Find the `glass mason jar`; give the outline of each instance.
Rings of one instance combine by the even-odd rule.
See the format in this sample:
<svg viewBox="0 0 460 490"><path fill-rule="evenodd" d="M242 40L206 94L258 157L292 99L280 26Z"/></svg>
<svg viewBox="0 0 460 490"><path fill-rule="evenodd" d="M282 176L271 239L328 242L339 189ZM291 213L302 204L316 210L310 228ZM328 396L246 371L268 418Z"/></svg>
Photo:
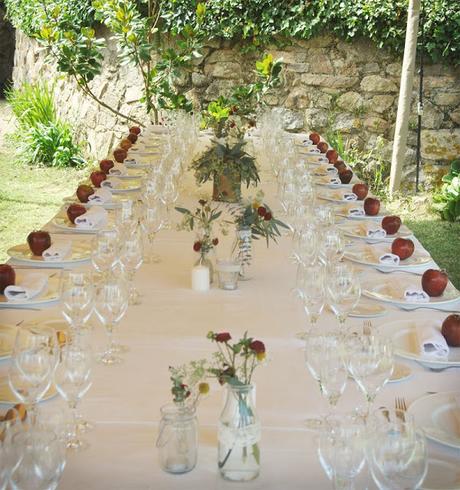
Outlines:
<svg viewBox="0 0 460 490"><path fill-rule="evenodd" d="M189 472L195 467L197 461L198 443L198 424L194 408L170 404L161 407L161 418L158 437L156 443L159 453L159 460L161 468L167 472L177 474Z"/></svg>
<svg viewBox="0 0 460 490"><path fill-rule="evenodd" d="M235 481L249 481L254 479L260 474L260 450L259 443L261 436L261 426L255 410L255 385L234 386L227 384L226 402L219 420L218 433L218 466L221 474L224 479Z"/></svg>
<svg viewBox="0 0 460 490"><path fill-rule="evenodd" d="M252 260L252 234L251 229L248 225L248 227L243 227L236 230L236 236L235 241L233 247L233 259L241 264L241 267L239 275L239 280L248 280L249 278L247 274L248 269L251 264Z"/></svg>

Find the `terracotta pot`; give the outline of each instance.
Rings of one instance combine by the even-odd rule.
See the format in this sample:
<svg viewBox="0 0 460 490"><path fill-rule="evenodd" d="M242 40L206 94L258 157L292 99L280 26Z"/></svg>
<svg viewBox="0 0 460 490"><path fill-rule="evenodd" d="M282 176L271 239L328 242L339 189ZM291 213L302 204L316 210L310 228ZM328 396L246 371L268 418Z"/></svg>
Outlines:
<svg viewBox="0 0 460 490"><path fill-rule="evenodd" d="M230 202L238 202L241 196L241 178L233 179L228 176L224 174L214 175L213 186L213 201Z"/></svg>

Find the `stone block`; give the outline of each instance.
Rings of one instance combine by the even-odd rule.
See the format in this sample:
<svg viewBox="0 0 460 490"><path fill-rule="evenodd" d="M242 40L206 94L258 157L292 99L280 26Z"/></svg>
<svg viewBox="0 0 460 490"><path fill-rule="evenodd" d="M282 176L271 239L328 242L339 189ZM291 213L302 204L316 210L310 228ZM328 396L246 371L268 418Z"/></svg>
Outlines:
<svg viewBox="0 0 460 490"><path fill-rule="evenodd" d="M364 101L362 96L359 93L352 91L342 94L337 100L337 106L342 109L348 111L352 111L357 109L363 106Z"/></svg>
<svg viewBox="0 0 460 490"><path fill-rule="evenodd" d="M384 119L379 117L373 116L369 116L364 119L363 124L366 129L371 132L380 133L385 133L389 126L389 122Z"/></svg>
<svg viewBox="0 0 460 490"><path fill-rule="evenodd" d="M433 98L434 103L441 106L457 106L460 102L460 92L438 92Z"/></svg>
<svg viewBox="0 0 460 490"><path fill-rule="evenodd" d="M294 88L289 94L284 104L286 108L293 109L303 109L308 107L310 100L305 89L299 88Z"/></svg>
<svg viewBox="0 0 460 490"><path fill-rule="evenodd" d="M241 75L241 66L239 63L231 62L219 62L205 65L204 72L206 76L217 78L230 79L239 78Z"/></svg>
<svg viewBox="0 0 460 490"><path fill-rule="evenodd" d="M192 85L196 87L201 88L206 87L210 82L210 81L204 74L196 72L192 72Z"/></svg>
<svg viewBox="0 0 460 490"><path fill-rule="evenodd" d="M460 109L458 109L449 114L450 119L457 125L460 126Z"/></svg>
<svg viewBox="0 0 460 490"><path fill-rule="evenodd" d="M421 149L421 154L423 159L450 161L456 159L460 154L460 127L452 130L445 129L431 130L423 129L421 135L422 140Z"/></svg>
<svg viewBox="0 0 460 490"><path fill-rule="evenodd" d="M304 112L306 128L310 130L319 130L328 126L328 115L326 111L321 109L311 108Z"/></svg>
<svg viewBox="0 0 460 490"><path fill-rule="evenodd" d="M355 117L351 114L347 113L342 113L337 115L334 122L332 126L335 131L346 133L350 133L354 130L356 130L362 127L362 123L360 119Z"/></svg>
<svg viewBox="0 0 460 490"><path fill-rule="evenodd" d="M324 48L329 47L335 43L336 39L331 35L320 35L308 40L295 40L296 44L302 48L306 49L313 48Z"/></svg>
<svg viewBox="0 0 460 490"><path fill-rule="evenodd" d="M375 111L373 112L383 113L389 109L393 104L395 100L395 96L389 95L376 95L370 99L368 106L370 110Z"/></svg>
<svg viewBox="0 0 460 490"><path fill-rule="evenodd" d="M357 77L349 77L338 75L337 76L320 74L305 74L301 76L301 80L305 85L325 87L326 88L350 88L354 86L359 81Z"/></svg>
<svg viewBox="0 0 460 490"><path fill-rule="evenodd" d="M386 73L387 73L392 76L396 77L400 77L401 76L402 66L402 60L399 62L391 63L386 66Z"/></svg>
<svg viewBox="0 0 460 490"><path fill-rule="evenodd" d="M366 92L375 92L386 93L397 92L398 88L395 83L391 80L378 75L370 75L363 78L360 85L362 90Z"/></svg>
<svg viewBox="0 0 460 490"><path fill-rule="evenodd" d="M285 130L292 131L303 129L304 125L304 119L303 115L299 112L283 108L278 108L274 111L280 116L283 123L283 127Z"/></svg>

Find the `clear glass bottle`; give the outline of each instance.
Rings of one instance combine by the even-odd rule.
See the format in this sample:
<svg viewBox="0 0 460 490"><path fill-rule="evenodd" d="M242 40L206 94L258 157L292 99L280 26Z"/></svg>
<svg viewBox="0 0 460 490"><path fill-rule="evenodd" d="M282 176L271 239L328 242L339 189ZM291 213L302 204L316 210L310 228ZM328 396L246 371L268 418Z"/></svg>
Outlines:
<svg viewBox="0 0 460 490"><path fill-rule="evenodd" d="M240 280L248 280L248 269L251 264L252 260L252 233L250 227L243 227L236 230L236 238L233 247L233 259L241 264L241 267L239 277Z"/></svg>
<svg viewBox="0 0 460 490"><path fill-rule="evenodd" d="M198 424L194 408L171 404L161 407L161 418L158 437L156 443L159 453L159 460L161 468L167 472L177 474L185 473L191 471L195 466L197 461L198 445Z"/></svg>
<svg viewBox="0 0 460 490"><path fill-rule="evenodd" d="M260 448L259 443L261 436L261 425L255 410L255 385L232 386L227 384L226 402L220 417L218 431L218 465L221 475L225 479L233 481L249 481L258 477L260 470Z"/></svg>

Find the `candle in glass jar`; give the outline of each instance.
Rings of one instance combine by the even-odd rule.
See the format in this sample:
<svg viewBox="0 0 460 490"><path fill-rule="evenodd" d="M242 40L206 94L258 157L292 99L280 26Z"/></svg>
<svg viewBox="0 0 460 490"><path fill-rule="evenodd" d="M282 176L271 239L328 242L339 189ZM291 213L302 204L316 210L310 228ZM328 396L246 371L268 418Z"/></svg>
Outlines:
<svg viewBox="0 0 460 490"><path fill-rule="evenodd" d="M192 289L195 291L208 291L210 288L210 275L209 268L205 266L201 265L196 265L192 270Z"/></svg>

